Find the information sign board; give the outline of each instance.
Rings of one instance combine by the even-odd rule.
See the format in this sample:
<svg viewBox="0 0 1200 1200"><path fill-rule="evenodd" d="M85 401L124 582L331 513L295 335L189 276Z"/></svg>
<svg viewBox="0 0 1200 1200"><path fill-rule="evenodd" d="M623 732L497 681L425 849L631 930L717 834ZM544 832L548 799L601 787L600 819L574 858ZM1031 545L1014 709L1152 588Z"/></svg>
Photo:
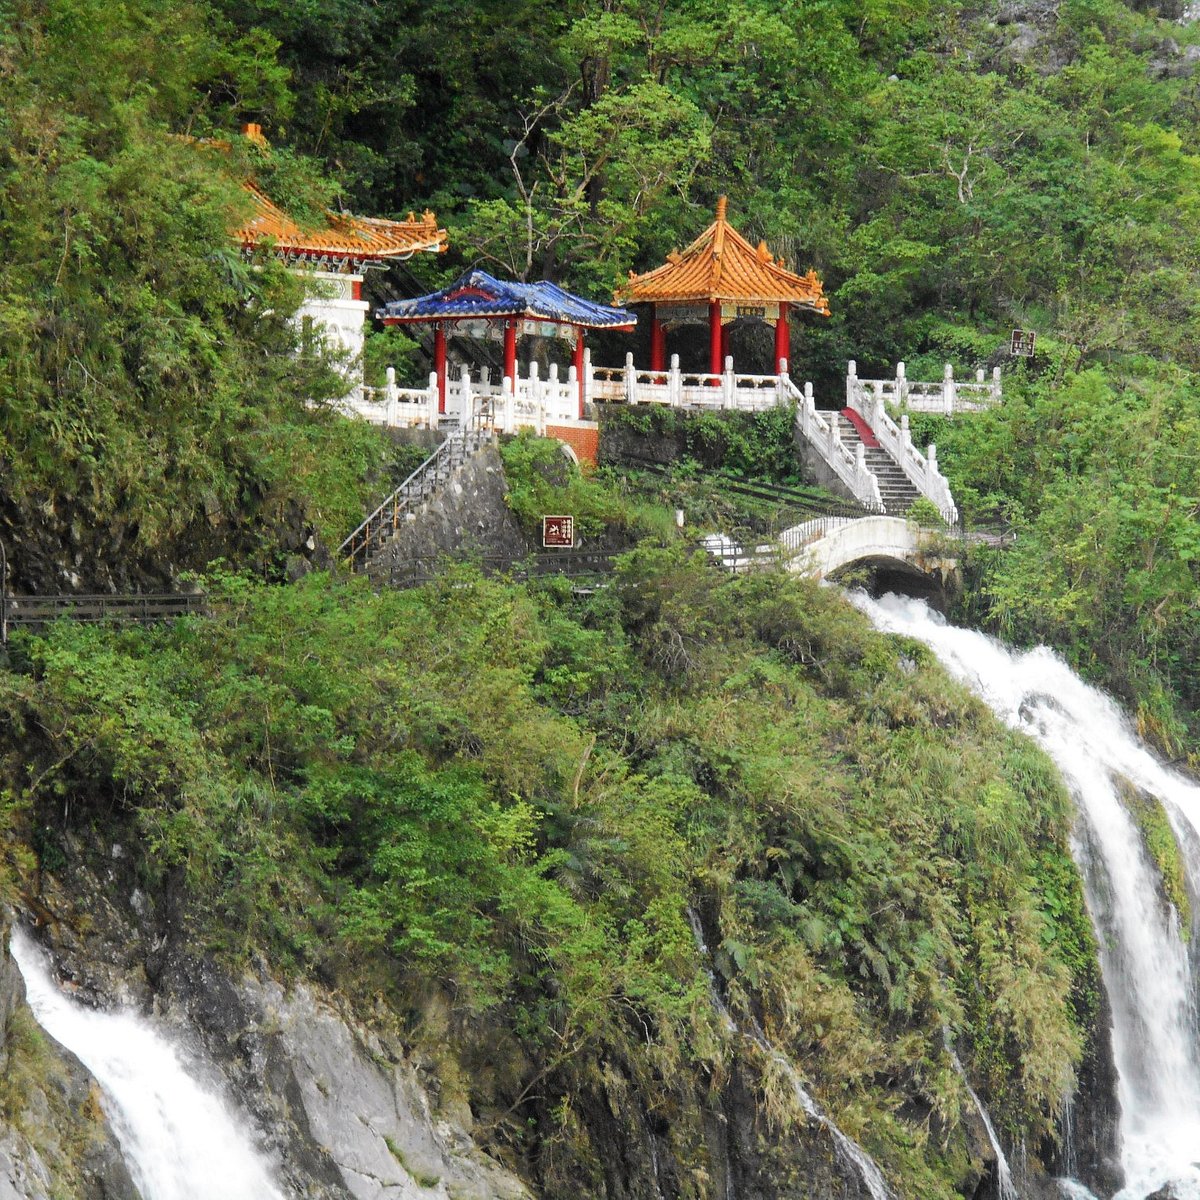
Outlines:
<svg viewBox="0 0 1200 1200"><path fill-rule="evenodd" d="M1035 351L1036 333L1031 331L1013 330L1011 338L1011 353L1013 356L1034 357Z"/></svg>
<svg viewBox="0 0 1200 1200"><path fill-rule="evenodd" d="M574 546L575 537L574 524L574 517L570 515L544 515L542 523L543 547L548 548L570 548Z"/></svg>

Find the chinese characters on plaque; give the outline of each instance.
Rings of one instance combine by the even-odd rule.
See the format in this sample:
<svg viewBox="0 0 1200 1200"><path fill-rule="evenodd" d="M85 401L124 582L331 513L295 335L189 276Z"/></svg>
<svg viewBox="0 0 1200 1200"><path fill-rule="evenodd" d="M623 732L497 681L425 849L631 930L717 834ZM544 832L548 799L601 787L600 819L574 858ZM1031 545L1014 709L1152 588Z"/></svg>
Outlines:
<svg viewBox="0 0 1200 1200"><path fill-rule="evenodd" d="M543 546L547 548L570 548L574 546L575 538L574 517L569 515L545 515L543 519Z"/></svg>
<svg viewBox="0 0 1200 1200"><path fill-rule="evenodd" d="M1035 352L1036 333L1031 331L1012 330L1010 354L1014 356L1033 357Z"/></svg>

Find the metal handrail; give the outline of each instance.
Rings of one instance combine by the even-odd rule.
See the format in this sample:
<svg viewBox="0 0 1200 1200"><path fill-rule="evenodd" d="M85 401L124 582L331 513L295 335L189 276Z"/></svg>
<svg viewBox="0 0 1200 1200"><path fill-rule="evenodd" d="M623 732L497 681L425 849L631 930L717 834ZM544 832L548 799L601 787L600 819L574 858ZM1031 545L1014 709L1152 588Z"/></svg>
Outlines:
<svg viewBox="0 0 1200 1200"><path fill-rule="evenodd" d="M360 534L364 535L362 546L364 550L373 538L375 530L389 506L397 507L401 498L406 498L411 487L423 474L432 469L439 459L450 453L451 444L455 439L454 435L450 435L371 513L367 517L338 547L338 555L348 552L350 556L356 557L359 551L356 541Z"/></svg>

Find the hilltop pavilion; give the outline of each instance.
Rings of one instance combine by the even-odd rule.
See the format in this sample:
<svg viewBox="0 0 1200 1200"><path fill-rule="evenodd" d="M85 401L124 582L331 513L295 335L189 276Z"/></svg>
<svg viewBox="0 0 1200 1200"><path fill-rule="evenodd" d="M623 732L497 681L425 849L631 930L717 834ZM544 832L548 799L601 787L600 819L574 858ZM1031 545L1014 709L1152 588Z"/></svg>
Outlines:
<svg viewBox="0 0 1200 1200"><path fill-rule="evenodd" d="M626 309L599 304L573 294L550 282L523 283L500 281L481 269L472 269L444 289L419 298L391 301L375 314L384 325L432 324L434 335L434 365L441 414L446 412L447 377L446 334L503 341L503 377L517 390L517 340L523 336L555 337L573 343L573 369L579 384L579 420L584 417L584 346L588 329L633 330L637 317Z"/></svg>
<svg viewBox="0 0 1200 1200"><path fill-rule="evenodd" d="M242 185L252 201L251 215L231 234L247 254L264 247L313 284L297 315L303 329L320 327L353 356L361 355L364 343L364 324L369 305L361 296L365 272L422 253L443 253L447 248L447 232L439 227L433 213L427 210L418 218L410 212L406 221L361 217L346 213L327 213L324 227L304 227L277 205L251 180ZM266 144L260 126L251 123L243 128L244 136L259 144Z"/></svg>
<svg viewBox="0 0 1200 1200"><path fill-rule="evenodd" d="M666 331L686 324L707 324L710 332L710 372L720 375L728 352L729 327L733 322L748 319L775 324L775 369L778 374L789 356L789 316L792 309L830 315L821 281L813 270L802 276L787 269L761 241L756 249L728 221L726 196L718 200L715 220L685 250L671 253L664 265L641 275L630 274L628 282L615 293L614 300L625 305L651 305L651 372L666 370Z"/></svg>

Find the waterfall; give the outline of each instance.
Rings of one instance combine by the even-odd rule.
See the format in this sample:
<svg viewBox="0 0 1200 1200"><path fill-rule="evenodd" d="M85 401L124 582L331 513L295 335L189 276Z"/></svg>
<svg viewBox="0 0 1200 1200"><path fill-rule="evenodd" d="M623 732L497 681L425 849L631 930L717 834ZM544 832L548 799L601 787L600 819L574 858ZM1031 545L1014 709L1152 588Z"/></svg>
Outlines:
<svg viewBox="0 0 1200 1200"><path fill-rule="evenodd" d="M867 1152L847 1135L824 1113L806 1088L798 1071L784 1053L770 1043L758 1022L752 1020L748 1033L739 1027L719 993L701 923L695 911L688 907L687 917L708 978L710 997L728 1032L746 1038L755 1044L786 1076L800 1109L829 1133L842 1160L859 1175L872 1200L892 1200L892 1195L877 1165Z"/></svg>
<svg viewBox="0 0 1200 1200"><path fill-rule="evenodd" d="M982 1101L971 1085L961 1062L951 1042L948 1030L943 1029L943 1040L952 1065L971 1098L983 1124L996 1160L997 1168L997 1200L1019 1200L1008 1161L1000 1143L989 1115Z"/></svg>
<svg viewBox="0 0 1200 1200"><path fill-rule="evenodd" d="M1200 1200L1200 1063L1196 997L1187 948L1176 912L1162 903L1159 879L1134 821L1121 801L1116 780L1123 778L1161 800L1179 838L1193 888L1200 883L1200 860L1192 846L1200 825L1200 787L1164 767L1137 738L1125 716L1109 697L1082 682L1058 657L1045 648L1019 653L980 633L952 627L920 601L892 596L876 601L857 594L853 598L881 630L905 634L927 643L950 672L974 690L1004 721L1034 738L1055 762L1075 798L1080 818L1072 847L1084 877L1087 904L1098 935L1101 967L1113 1014L1112 1041L1121 1110L1122 1162L1127 1182L1115 1200L1142 1200L1171 1182L1176 1200Z"/></svg>
<svg viewBox="0 0 1200 1200"><path fill-rule="evenodd" d="M12 931L11 952L24 978L28 1002L38 1022L52 1037L78 1057L101 1085L104 1109L117 1136L131 1175L144 1200L283 1200L267 1166L247 1139L245 1118L235 1115L215 1093L200 1086L170 1043L148 1022L130 1012L101 1012L78 1005L57 988L41 951L19 930Z"/></svg>

